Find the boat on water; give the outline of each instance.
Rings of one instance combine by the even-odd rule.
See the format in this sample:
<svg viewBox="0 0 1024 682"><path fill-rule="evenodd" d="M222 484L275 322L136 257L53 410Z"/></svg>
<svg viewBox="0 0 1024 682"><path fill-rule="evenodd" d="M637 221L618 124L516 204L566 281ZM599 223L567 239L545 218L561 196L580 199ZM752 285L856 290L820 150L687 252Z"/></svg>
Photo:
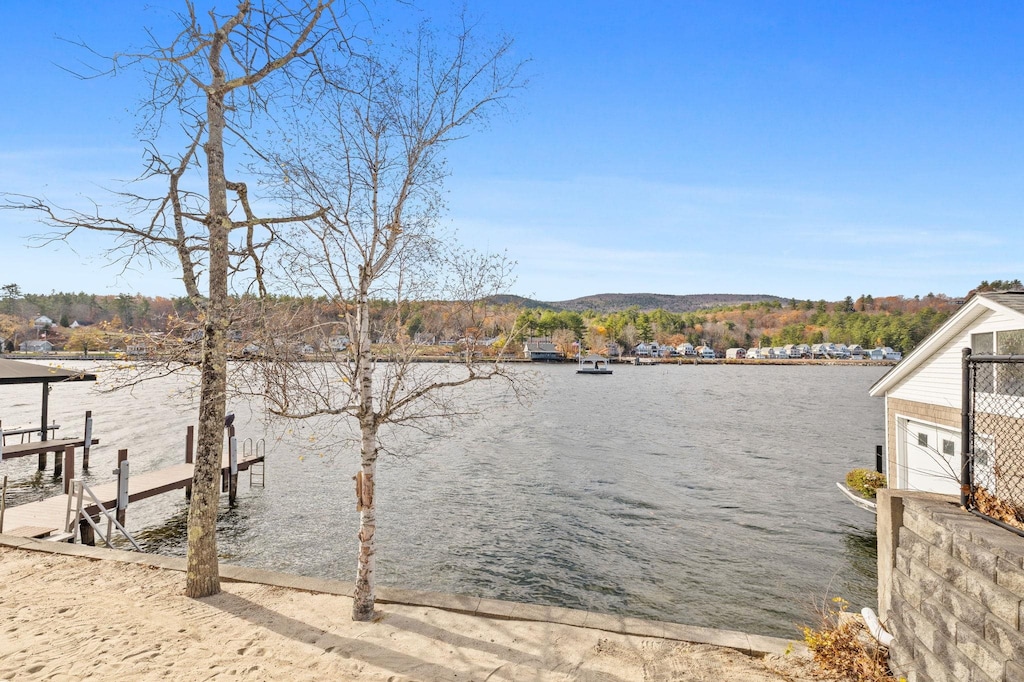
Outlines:
<svg viewBox="0 0 1024 682"><path fill-rule="evenodd" d="M613 370L609 368L607 359L602 356L595 354L591 354L585 357L581 357L577 374L612 374Z"/></svg>
<svg viewBox="0 0 1024 682"><path fill-rule="evenodd" d="M877 506L875 501L862 496L842 483L836 482L837 487L845 496L859 508L872 513L877 513Z"/></svg>

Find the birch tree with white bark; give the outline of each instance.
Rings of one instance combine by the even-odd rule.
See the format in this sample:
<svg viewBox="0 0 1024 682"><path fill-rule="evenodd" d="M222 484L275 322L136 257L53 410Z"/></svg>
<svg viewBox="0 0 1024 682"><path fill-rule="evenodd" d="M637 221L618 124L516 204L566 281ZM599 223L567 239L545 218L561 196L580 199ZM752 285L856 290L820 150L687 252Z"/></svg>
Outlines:
<svg viewBox="0 0 1024 682"><path fill-rule="evenodd" d="M445 301L464 322L464 329L480 328L481 302L489 295L508 291L513 264L505 257L460 249L441 225L443 180L446 174L442 153L453 142L469 133L523 84L510 39L481 47L472 28L463 22L447 42L425 25L397 49L379 48L334 80L338 87L317 106L324 115L288 156L279 158L281 189L301 212L323 207L324 215L288 232L290 256L285 265L299 291L318 294L336 305L338 319L322 326L324 348L330 336L346 335L351 343L329 363L270 362L261 376L267 381L263 389L275 413L289 418L350 421L359 451L359 466L354 477L359 524L353 619L370 620L374 615L378 455L394 445L391 427L406 426L428 431L474 410L461 396L462 389L475 382L491 380L514 392L522 386L501 362L480 362L474 351L481 338L463 338L464 350L452 364L416 364L413 340L404 333L404 303L419 300ZM392 315L371 319L375 301L392 301Z"/></svg>

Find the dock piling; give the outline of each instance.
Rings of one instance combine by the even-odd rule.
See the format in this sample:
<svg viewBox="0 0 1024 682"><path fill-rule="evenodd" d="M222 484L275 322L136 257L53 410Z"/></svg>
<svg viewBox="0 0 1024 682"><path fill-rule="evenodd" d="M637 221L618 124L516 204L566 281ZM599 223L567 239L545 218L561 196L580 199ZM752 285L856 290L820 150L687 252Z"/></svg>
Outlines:
<svg viewBox="0 0 1024 682"><path fill-rule="evenodd" d="M185 461L186 464L192 464L194 459L194 425L189 425L187 428L186 442ZM185 496L189 501L191 498L191 484L187 484L185 487Z"/></svg>
<svg viewBox="0 0 1024 682"><path fill-rule="evenodd" d="M113 471L118 476L117 483L117 497L116 516L117 522L123 526L125 522L126 510L128 503L128 486L129 474L128 451L127 449L118 450L117 463L119 467Z"/></svg>
<svg viewBox="0 0 1024 682"><path fill-rule="evenodd" d="M89 466L89 458L92 439L93 422L91 410L85 413L84 439L83 458L83 471L88 470Z"/></svg>
<svg viewBox="0 0 1024 682"><path fill-rule="evenodd" d="M229 429L229 441L228 445L229 449L229 504L234 504L237 496L238 482L238 464L237 441L235 434L235 429L233 425Z"/></svg>
<svg viewBox="0 0 1024 682"><path fill-rule="evenodd" d="M64 451L64 482L63 489L65 494L69 493L71 486L71 482L74 477L74 457L75 447L68 445ZM60 457L55 453L55 470Z"/></svg>

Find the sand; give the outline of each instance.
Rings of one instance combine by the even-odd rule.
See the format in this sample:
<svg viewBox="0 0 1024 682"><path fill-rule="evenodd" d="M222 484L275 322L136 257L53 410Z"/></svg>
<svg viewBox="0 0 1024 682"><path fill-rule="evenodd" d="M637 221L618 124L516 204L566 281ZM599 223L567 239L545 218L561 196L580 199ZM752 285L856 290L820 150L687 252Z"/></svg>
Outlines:
<svg viewBox="0 0 1024 682"><path fill-rule="evenodd" d="M603 682L645 680L794 681L813 680L807 660L797 655L756 658L728 649L652 637L630 636L570 625L479 617L420 606L379 603L376 622L358 623L350 619L351 600L347 597L246 582L224 582L222 593L199 601L183 597L184 576L181 572L148 566L0 546L0 680L341 680L591 680Z"/></svg>

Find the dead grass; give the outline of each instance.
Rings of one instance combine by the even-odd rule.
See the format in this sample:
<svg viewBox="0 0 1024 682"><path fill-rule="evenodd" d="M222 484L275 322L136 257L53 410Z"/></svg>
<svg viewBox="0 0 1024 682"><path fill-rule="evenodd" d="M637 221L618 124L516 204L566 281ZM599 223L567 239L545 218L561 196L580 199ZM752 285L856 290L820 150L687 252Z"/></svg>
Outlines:
<svg viewBox="0 0 1024 682"><path fill-rule="evenodd" d="M804 638L820 671L820 679L842 682L905 682L905 678L896 678L889 673L887 662L887 650L872 639L861 617L847 612L848 602L840 597L835 597L818 611L821 618L818 629L803 627Z"/></svg>

